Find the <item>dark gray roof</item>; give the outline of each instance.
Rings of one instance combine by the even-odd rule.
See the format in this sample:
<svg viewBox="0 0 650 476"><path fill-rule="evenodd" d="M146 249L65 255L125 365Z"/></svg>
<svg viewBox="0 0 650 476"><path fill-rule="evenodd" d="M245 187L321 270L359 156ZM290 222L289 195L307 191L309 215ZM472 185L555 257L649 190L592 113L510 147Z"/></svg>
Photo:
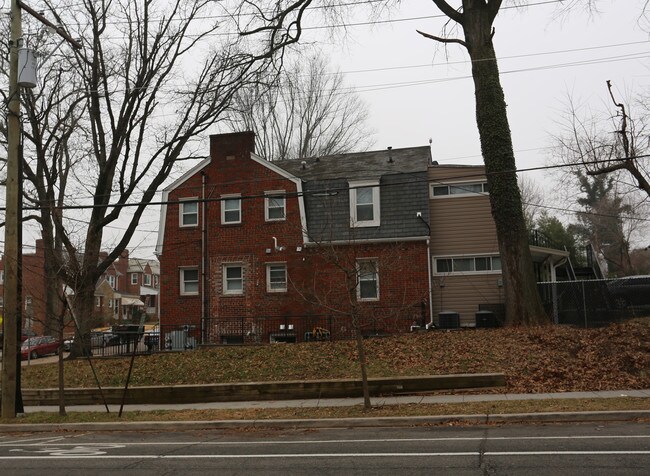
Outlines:
<svg viewBox="0 0 650 476"><path fill-rule="evenodd" d="M341 154L316 158L275 161L273 163L293 175L306 181L336 179L358 180L375 179L385 175L426 171L431 162L431 152L429 146L416 147L387 150Z"/></svg>

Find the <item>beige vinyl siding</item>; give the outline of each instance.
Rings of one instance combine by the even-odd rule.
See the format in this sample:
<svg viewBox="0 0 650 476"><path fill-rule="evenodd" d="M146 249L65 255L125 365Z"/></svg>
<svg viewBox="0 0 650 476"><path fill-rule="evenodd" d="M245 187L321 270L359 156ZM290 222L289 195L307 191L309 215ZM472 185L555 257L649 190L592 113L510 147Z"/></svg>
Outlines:
<svg viewBox="0 0 650 476"><path fill-rule="evenodd" d="M431 230L431 250L433 256L467 254L498 253L498 245L495 225L492 217L488 195L477 194L468 196L444 196L432 198L430 194L429 206ZM450 184L462 182L480 182L486 180L483 166L431 166L428 171L430 185Z"/></svg>
<svg viewBox="0 0 650 476"><path fill-rule="evenodd" d="M495 225L492 217L488 195L480 194L465 196L439 196L433 199L430 192L429 208L431 231L431 246L433 280L432 293L433 314L436 321L439 311L454 311L460 314L461 326L475 325L475 316L480 304L495 304L503 302L503 288L498 285L502 277L500 272L440 275L436 274L435 257L486 256L495 256L499 254ZM483 166L431 166L428 171L430 185L481 182L486 181ZM444 288L439 285L444 281Z"/></svg>
<svg viewBox="0 0 650 476"><path fill-rule="evenodd" d="M500 273L491 274L434 276L433 283L433 305L434 321L437 321L438 313L442 311L453 311L459 313L461 326L473 326L475 322L475 316L480 304L495 304L503 302L503 287L498 285L502 277ZM440 286L442 278L445 287Z"/></svg>
<svg viewBox="0 0 650 476"><path fill-rule="evenodd" d="M430 200L431 243L432 254L438 256L448 254L456 255L465 254L498 253L498 245L495 226L490 210L489 197L485 196L478 196L474 197L468 197L438 198Z"/></svg>
<svg viewBox="0 0 650 476"><path fill-rule="evenodd" d="M452 181L465 181L469 182L479 180L485 180L485 168L481 165L436 165L428 167L430 181L434 179L433 184L437 184L438 181L445 183Z"/></svg>

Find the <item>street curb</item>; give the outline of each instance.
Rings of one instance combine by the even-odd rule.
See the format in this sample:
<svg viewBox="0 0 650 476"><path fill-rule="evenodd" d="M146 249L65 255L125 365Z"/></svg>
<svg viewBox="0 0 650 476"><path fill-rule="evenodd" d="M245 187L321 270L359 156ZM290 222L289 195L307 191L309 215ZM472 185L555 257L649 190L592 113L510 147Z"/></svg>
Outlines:
<svg viewBox="0 0 650 476"><path fill-rule="evenodd" d="M577 422L631 421L650 418L650 410L632 410L628 411L607 411L562 413L558 412L503 414L451 415L437 416L347 418L252 420L183 421L137 422L107 422L85 423L43 424L0 424L0 433L32 432L85 431L180 431L246 428L277 429L302 429L400 427L453 424L540 423L565 422Z"/></svg>

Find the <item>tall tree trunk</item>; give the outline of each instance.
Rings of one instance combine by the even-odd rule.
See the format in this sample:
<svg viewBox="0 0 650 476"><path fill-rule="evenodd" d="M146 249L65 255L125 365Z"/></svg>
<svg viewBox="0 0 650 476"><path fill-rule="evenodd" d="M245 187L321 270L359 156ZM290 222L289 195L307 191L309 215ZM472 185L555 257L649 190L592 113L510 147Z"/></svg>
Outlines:
<svg viewBox="0 0 650 476"><path fill-rule="evenodd" d="M472 61L472 74L475 86L476 118L488 181L492 213L496 226L499 249L502 260L507 325L535 325L550 322L543 309L536 284L520 195L515 171L516 167L503 90L501 86L497 62L492 39L492 28L493 14L480 2L474 2L473 8L465 8L463 26L466 45Z"/></svg>

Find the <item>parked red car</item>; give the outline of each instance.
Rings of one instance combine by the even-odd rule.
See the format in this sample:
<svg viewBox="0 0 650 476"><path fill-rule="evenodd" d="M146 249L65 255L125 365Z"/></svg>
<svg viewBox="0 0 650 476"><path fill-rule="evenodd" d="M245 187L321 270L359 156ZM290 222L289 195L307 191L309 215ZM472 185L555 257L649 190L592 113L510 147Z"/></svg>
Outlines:
<svg viewBox="0 0 650 476"><path fill-rule="evenodd" d="M21 356L23 360L27 360L29 356L33 359L50 354L57 354L61 343L52 336L41 336L39 337L31 337L23 342L21 348Z"/></svg>

